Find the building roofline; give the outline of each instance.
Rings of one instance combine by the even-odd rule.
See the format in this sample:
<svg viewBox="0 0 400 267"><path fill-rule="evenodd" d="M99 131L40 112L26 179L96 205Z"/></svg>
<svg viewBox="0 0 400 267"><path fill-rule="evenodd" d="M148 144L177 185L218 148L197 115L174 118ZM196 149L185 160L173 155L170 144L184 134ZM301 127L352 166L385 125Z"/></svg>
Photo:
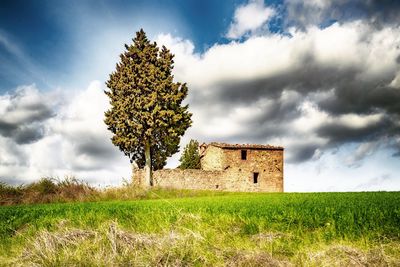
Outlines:
<svg viewBox="0 0 400 267"><path fill-rule="evenodd" d="M226 149L247 149L266 150L283 150L285 149L281 146L264 145L256 144L231 144L223 143L213 142L208 145Z"/></svg>

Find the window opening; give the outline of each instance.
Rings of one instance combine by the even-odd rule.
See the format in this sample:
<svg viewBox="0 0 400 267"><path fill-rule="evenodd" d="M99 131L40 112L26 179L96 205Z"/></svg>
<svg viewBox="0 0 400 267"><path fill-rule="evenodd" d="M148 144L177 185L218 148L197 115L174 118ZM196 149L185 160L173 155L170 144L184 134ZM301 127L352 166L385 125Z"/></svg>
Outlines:
<svg viewBox="0 0 400 267"><path fill-rule="evenodd" d="M258 183L258 182L259 173L258 172L254 172L253 175L253 182L254 184Z"/></svg>
<svg viewBox="0 0 400 267"><path fill-rule="evenodd" d="M241 150L241 158L242 160L246 160L247 158L247 150Z"/></svg>

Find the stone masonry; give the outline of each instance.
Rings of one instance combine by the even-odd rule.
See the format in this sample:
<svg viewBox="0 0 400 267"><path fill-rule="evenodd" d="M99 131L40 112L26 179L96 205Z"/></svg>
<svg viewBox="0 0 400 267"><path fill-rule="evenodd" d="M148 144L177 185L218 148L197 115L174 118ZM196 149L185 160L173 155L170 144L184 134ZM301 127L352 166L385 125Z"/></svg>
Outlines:
<svg viewBox="0 0 400 267"><path fill-rule="evenodd" d="M176 169L166 169L153 172L154 184L161 187L181 189L215 190L253 192L283 192L283 148L269 145L235 145L220 143L210 143L199 146L201 159L201 169L186 170ZM138 185L144 185L144 170L134 170L133 182Z"/></svg>

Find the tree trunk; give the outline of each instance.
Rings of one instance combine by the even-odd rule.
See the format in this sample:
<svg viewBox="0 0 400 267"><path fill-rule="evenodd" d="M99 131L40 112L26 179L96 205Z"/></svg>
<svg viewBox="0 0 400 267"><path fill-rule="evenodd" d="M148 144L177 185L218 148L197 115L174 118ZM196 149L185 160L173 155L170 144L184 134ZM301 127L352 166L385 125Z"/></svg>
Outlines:
<svg viewBox="0 0 400 267"><path fill-rule="evenodd" d="M151 154L150 143L147 141L145 145L145 166L144 168L145 170L146 186L153 186L152 168L151 163Z"/></svg>

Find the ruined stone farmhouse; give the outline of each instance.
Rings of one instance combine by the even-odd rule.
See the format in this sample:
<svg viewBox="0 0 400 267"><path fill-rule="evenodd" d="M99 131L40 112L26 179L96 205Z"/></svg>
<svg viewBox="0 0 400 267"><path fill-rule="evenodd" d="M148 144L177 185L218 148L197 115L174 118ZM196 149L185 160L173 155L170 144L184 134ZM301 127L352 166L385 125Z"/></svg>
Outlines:
<svg viewBox="0 0 400 267"><path fill-rule="evenodd" d="M215 190L253 192L283 192L283 155L284 151L283 147L267 145L236 145L221 143L200 144L199 150L201 159L201 169L191 169L187 170L175 169L164 169L153 172L154 185L156 186L180 189ZM134 183L138 185L144 185L144 170L135 170L133 176Z"/></svg>

